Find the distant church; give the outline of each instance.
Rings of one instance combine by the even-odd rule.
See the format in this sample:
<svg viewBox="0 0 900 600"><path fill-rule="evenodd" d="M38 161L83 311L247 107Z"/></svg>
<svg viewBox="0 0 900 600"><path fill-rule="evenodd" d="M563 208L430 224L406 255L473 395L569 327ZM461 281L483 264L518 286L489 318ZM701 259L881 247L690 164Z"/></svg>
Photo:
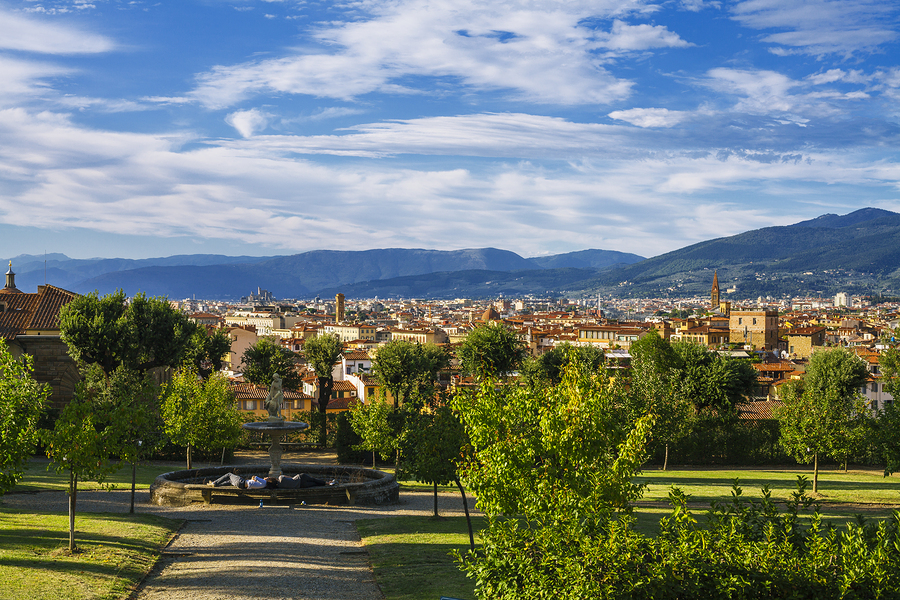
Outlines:
<svg viewBox="0 0 900 600"><path fill-rule="evenodd" d="M721 300L720 295L720 288L716 270L715 269L711 292L710 310L714 312L718 311L725 316L729 316L730 312L730 302Z"/></svg>

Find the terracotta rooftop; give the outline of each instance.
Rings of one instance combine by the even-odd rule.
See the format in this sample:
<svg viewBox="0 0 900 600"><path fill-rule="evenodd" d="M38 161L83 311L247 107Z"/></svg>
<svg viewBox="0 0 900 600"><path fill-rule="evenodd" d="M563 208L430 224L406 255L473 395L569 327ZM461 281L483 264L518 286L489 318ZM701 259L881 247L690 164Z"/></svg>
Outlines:
<svg viewBox="0 0 900 600"><path fill-rule="evenodd" d="M265 400L268 395L268 388L264 386L256 386L250 383L244 382L231 382L231 388L235 395L236 399L242 400L257 399ZM303 399L309 399L312 397L303 393L284 389L283 392L286 400Z"/></svg>
<svg viewBox="0 0 900 600"><path fill-rule="evenodd" d="M7 340L12 340L28 331L59 332L59 313L61 308L76 297L76 294L51 285L39 286L37 293L8 293L0 296L0 337Z"/></svg>

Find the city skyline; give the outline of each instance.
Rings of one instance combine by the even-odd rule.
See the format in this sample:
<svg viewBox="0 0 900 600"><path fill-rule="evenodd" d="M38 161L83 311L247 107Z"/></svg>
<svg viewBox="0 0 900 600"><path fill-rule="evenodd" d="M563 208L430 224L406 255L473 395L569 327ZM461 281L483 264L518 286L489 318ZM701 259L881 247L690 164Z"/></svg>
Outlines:
<svg viewBox="0 0 900 600"><path fill-rule="evenodd" d="M870 0L808 0L787 5L770 0L654 2L444 2L437 5L418 0L313 4L291 0L187 1L173 5L96 0L0 1L0 255L63 253L76 258L96 256L135 258L180 254L277 255L324 249L497 247L534 257L597 247L652 256L700 241L868 206L900 211L897 107L900 91L897 6Z"/></svg>

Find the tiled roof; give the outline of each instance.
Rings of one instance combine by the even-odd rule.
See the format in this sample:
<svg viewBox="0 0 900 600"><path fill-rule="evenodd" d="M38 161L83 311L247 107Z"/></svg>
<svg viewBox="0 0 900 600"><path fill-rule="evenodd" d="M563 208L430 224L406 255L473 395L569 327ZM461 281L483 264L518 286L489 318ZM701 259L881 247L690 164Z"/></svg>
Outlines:
<svg viewBox="0 0 900 600"><path fill-rule="evenodd" d="M370 358L366 351L353 351L345 353L343 355L346 360L369 360Z"/></svg>
<svg viewBox="0 0 900 600"><path fill-rule="evenodd" d="M231 388L235 395L236 399L242 400L257 399L265 400L268 395L268 388L263 386L256 386L250 383L244 382L231 382ZM308 399L312 397L302 393L284 389L283 392L285 400Z"/></svg>
<svg viewBox="0 0 900 600"><path fill-rule="evenodd" d="M12 340L29 330L42 330L59 331L59 312L62 307L76 297L74 293L49 285L39 286L38 293L4 294L0 300L0 305L5 305L5 308L0 308L0 335L3 339Z"/></svg>
<svg viewBox="0 0 900 600"><path fill-rule="evenodd" d="M334 381L332 389L334 391L356 391L356 387L352 383L348 381L343 380L341 381Z"/></svg>
<svg viewBox="0 0 900 600"><path fill-rule="evenodd" d="M781 405L781 401L764 400L766 401L756 401L743 403L737 406L739 413L739 419L756 420L775 419L774 410L777 406Z"/></svg>

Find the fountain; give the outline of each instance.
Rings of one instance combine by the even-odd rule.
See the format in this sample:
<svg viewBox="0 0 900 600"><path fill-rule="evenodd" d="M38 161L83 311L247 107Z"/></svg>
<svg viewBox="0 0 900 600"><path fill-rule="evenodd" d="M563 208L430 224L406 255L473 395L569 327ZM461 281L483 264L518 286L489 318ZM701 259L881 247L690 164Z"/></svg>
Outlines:
<svg viewBox="0 0 900 600"><path fill-rule="evenodd" d="M228 472L246 476L259 473L263 465L249 465L222 467L213 467L165 473L157 477L150 489L152 504L182 506L199 501L211 503L213 493L237 496L249 496L255 500L261 497L269 497L271 501L303 502L307 504L379 504L397 502L399 495L399 486L394 475L362 467L288 464L284 466L289 473L307 473L320 478L334 480L335 485L294 489L259 489L253 490L239 489L228 486L212 488L205 483ZM281 439L289 432L308 428L308 423L286 421L280 412L283 395L280 376L275 375L265 405L269 413L268 421L243 424L244 429L261 432L272 440L269 450L270 463L269 476L276 477L283 474L281 462L282 454Z"/></svg>
<svg viewBox="0 0 900 600"><path fill-rule="evenodd" d="M241 426L247 430L261 432L272 440L269 448L270 464L269 476L276 477L282 475L281 462L283 451L280 443L283 436L290 432L308 428L308 424L303 422L286 422L285 418L279 413L284 399L282 385L282 379L279 374L275 374L266 399L265 404L269 416L267 421L261 422L246 423Z"/></svg>

